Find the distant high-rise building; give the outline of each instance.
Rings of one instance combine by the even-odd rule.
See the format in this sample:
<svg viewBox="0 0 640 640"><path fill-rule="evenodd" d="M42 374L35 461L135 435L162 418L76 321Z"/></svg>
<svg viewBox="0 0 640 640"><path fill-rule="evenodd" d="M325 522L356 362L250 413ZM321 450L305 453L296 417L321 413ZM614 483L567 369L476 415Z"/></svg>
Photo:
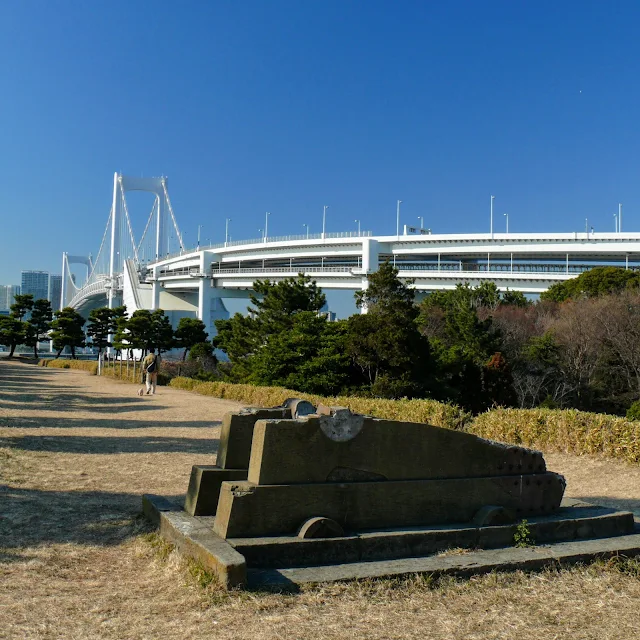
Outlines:
<svg viewBox="0 0 640 640"><path fill-rule="evenodd" d="M58 275L50 274L49 279L49 294L48 298L51 303L51 307L53 311L60 310L61 296L62 276Z"/></svg>
<svg viewBox="0 0 640 640"><path fill-rule="evenodd" d="M14 296L20 293L20 285L0 285L0 311L4 311L8 312L10 310L10 306L14 303Z"/></svg>
<svg viewBox="0 0 640 640"><path fill-rule="evenodd" d="M22 272L21 294L32 294L34 301L40 299L48 299L49 293L49 273L45 271L32 271L28 270Z"/></svg>

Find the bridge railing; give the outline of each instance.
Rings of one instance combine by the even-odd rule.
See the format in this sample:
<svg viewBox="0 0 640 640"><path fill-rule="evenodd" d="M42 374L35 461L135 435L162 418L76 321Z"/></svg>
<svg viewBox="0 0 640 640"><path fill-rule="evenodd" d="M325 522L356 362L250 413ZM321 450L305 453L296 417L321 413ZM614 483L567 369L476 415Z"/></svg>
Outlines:
<svg viewBox="0 0 640 640"><path fill-rule="evenodd" d="M521 274L525 273L538 274L579 274L594 267L589 264L546 264L542 263L530 264L513 264L497 263L488 265L484 264L471 264L463 262L446 262L432 262L405 264L399 262L394 265L401 272L453 272L461 274L475 274L479 273L496 274ZM356 264L341 266L306 266L293 263L287 266L272 266L267 263L263 266L253 267L236 266L219 268L215 267L207 273L201 273L198 268L191 267L159 272L160 279L171 277L188 277L197 278L236 274L281 273L345 273L354 272L359 275L361 271L361 264Z"/></svg>
<svg viewBox="0 0 640 640"><path fill-rule="evenodd" d="M198 247L188 248L182 250L178 252L167 254L161 258L162 260L171 259L200 250L208 250L236 246L279 242L323 239L323 235L320 232L315 234L303 234L279 236L272 236L241 240L231 240L227 242L210 244L202 244ZM324 239L355 238L364 238L373 236L373 232L368 230L359 231L332 232L324 234ZM145 262L153 262L153 260L149 260Z"/></svg>
<svg viewBox="0 0 640 640"><path fill-rule="evenodd" d="M359 268L355 266L335 267L307 267L294 265L290 267L271 267L267 266L264 268L259 267L247 268L231 268L215 269L211 271L213 276L220 275L242 273L260 273L264 272L275 273L347 273Z"/></svg>

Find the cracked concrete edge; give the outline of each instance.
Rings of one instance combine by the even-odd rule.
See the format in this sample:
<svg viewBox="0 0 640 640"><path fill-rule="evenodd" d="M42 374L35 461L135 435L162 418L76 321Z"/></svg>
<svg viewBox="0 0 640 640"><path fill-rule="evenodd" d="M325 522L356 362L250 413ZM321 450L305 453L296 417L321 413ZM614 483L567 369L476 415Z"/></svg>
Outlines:
<svg viewBox="0 0 640 640"><path fill-rule="evenodd" d="M142 508L145 516L158 527L160 535L168 542L175 545L182 554L201 563L204 568L214 573L221 585L228 589L245 585L247 581L247 570L245 558L227 542L214 533L212 529L200 520L186 513L181 507L161 496L146 494L142 496Z"/></svg>

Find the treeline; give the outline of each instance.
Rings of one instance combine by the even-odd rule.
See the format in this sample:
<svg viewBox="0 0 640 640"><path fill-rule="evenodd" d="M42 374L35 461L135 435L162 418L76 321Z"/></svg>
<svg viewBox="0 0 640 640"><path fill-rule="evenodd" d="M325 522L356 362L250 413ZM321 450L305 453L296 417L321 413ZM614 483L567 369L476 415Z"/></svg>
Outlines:
<svg viewBox="0 0 640 640"><path fill-rule="evenodd" d="M9 316L0 317L0 344L10 348L9 358L14 355L16 347L23 345L33 348L36 359L38 341L52 340L57 359L65 348L69 348L72 358L76 359L76 349L88 346L98 350L97 358L107 347L113 347L118 352L140 350L145 355L151 347L163 352L175 348L183 348L183 358L198 345L197 355L212 357L212 347L204 323L196 318L181 318L175 332L163 310L137 310L128 318L125 305L112 309L105 307L91 310L87 322L75 309L68 307L52 314L50 302L44 299L34 300L32 294L16 295Z"/></svg>
<svg viewBox="0 0 640 640"><path fill-rule="evenodd" d="M88 345L100 352L111 346L117 351L183 349L183 361L189 351L195 360L190 366L178 366L175 373L205 379L287 388L310 394L389 398L429 398L458 405L476 414L494 406L570 408L623 415L640 396L640 273L611 267L593 269L574 279L552 286L535 305L518 292L499 292L493 283L485 282L476 287L461 285L450 291L437 291L417 302L411 283L402 283L394 267L387 262L369 277L368 289L356 293L356 304L364 313L331 323L321 311L327 299L312 279L301 276L276 283L256 280L248 315L237 314L227 320L216 320L217 336L209 342L204 323L194 318L182 318L175 332L163 310L138 310L128 318L125 307L93 309L87 321L70 307L52 314L49 302L18 295L8 317L0 317L0 342L13 352L18 344L36 348L38 340L52 339L58 356L66 346L75 358L75 349ZM229 362L217 363L212 353L214 347L226 353Z"/></svg>
<svg viewBox="0 0 640 640"><path fill-rule="evenodd" d="M454 290L435 292L416 305L415 291L397 278L397 270L387 263L369 277L369 289L356 293L356 305L368 311L337 322L330 322L320 313L326 298L313 281L302 276L277 283L256 281L249 315L215 321L218 332L212 343L227 354L230 365L221 367L221 376L232 382L285 387L322 395L354 395L390 398L430 398L455 403L476 414L493 406L536 407L569 407L622 414L640 395L640 275L617 268L594 269L575 279L552 287L535 305L518 292L500 293L492 283L485 282L475 288L459 284Z"/></svg>

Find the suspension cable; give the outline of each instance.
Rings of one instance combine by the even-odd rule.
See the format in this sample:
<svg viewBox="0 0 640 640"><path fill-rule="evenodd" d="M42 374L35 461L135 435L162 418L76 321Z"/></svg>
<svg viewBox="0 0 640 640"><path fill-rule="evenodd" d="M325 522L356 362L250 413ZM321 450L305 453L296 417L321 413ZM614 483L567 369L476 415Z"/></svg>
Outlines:
<svg viewBox="0 0 640 640"><path fill-rule="evenodd" d="M162 183L165 198L168 206L171 217L176 233L179 244L181 250L184 250L184 247L182 237L178 228L167 189L165 180L163 178Z"/></svg>

